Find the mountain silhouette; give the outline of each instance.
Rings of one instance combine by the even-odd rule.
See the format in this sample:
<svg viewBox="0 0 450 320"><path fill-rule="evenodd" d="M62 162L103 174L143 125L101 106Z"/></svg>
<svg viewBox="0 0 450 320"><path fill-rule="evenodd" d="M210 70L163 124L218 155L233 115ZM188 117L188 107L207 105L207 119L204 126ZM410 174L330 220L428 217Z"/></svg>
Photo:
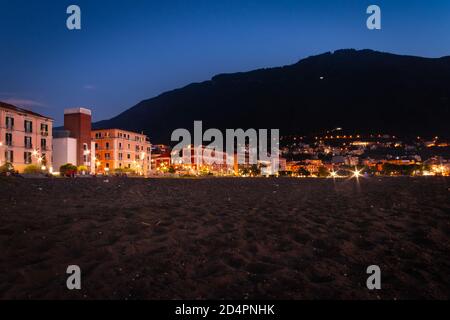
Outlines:
<svg viewBox="0 0 450 320"><path fill-rule="evenodd" d="M204 129L249 128L279 128L281 135L292 134L316 134L335 127L342 127L351 132L366 133L388 133L400 135L434 135L449 136L450 102L450 57L428 58L398 55L370 50L345 49L309 57L291 65L230 74L220 74L205 82L194 83L141 102L112 119L94 123L93 128L118 128L146 133L153 143L169 143L173 129L184 128L192 131L194 120L202 120Z"/></svg>

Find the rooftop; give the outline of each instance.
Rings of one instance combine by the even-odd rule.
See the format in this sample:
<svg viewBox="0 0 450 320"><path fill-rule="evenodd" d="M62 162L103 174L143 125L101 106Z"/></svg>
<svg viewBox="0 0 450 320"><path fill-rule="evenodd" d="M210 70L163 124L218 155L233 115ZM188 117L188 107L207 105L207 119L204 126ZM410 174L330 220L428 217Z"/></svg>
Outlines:
<svg viewBox="0 0 450 320"><path fill-rule="evenodd" d="M73 108L69 109L65 109L64 112L65 116L67 114L76 114L83 113L81 114L91 115L91 110L90 110L86 108Z"/></svg>
<svg viewBox="0 0 450 320"><path fill-rule="evenodd" d="M45 116L35 112L25 109L0 101L0 108L2 108L10 110L21 113L29 114L30 115L39 117L51 120L53 120L51 117Z"/></svg>

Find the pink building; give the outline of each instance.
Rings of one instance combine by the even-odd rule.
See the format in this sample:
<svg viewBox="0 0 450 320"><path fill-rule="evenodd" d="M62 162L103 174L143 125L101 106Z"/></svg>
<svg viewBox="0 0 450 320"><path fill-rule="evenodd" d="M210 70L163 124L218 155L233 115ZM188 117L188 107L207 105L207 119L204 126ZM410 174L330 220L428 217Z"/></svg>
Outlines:
<svg viewBox="0 0 450 320"><path fill-rule="evenodd" d="M9 162L13 164L14 168L20 172L23 172L26 166L32 164L44 167L49 170L52 165L52 133L53 119L6 103L0 102L0 165Z"/></svg>

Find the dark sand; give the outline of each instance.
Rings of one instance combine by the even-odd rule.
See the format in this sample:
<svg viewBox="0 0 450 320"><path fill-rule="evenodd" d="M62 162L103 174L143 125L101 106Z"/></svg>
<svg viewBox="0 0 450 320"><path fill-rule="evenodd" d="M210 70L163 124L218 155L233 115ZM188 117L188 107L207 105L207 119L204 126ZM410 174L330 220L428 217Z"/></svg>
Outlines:
<svg viewBox="0 0 450 320"><path fill-rule="evenodd" d="M450 180L443 178L378 178L362 179L359 188L354 180L286 179L118 179L67 179L41 180L0 178L0 298L63 299L181 299L230 298L321 299L373 299L450 298ZM82 291L66 290L66 267L72 263L82 268ZM370 291L366 288L366 267L372 264L380 265L382 272L382 290Z"/></svg>

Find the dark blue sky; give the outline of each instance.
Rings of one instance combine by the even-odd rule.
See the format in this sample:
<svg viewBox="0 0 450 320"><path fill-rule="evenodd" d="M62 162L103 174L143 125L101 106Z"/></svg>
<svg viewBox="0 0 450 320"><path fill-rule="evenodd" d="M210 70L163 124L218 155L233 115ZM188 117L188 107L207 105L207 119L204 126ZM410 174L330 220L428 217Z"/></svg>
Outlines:
<svg viewBox="0 0 450 320"><path fill-rule="evenodd" d="M253 1L241 0L168 1L120 0L116 1L96 0L0 0L0 100L11 102L54 117L57 124L61 124L64 107L85 106L94 110L94 120L100 120L114 116L142 100L190 83L207 80L217 73L244 71L259 68L291 64L307 56L343 48L367 48L395 53L435 57L450 55L450 0L438 0L341 1L312 0L308 1L294 0ZM366 7L371 4L378 4L382 10L382 31L369 31L366 27ZM66 7L71 4L80 5L82 12L82 31L69 31L66 27Z"/></svg>

